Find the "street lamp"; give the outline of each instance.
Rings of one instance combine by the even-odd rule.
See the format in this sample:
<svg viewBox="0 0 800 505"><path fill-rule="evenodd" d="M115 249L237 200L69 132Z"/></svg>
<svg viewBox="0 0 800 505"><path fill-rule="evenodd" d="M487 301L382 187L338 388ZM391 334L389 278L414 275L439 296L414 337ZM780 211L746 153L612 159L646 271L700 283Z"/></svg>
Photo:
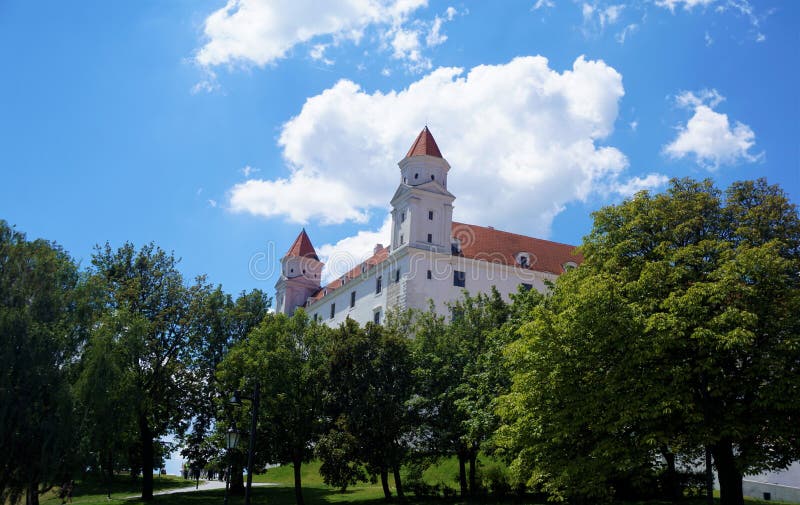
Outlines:
<svg viewBox="0 0 800 505"><path fill-rule="evenodd" d="M231 465L231 460L230 451L238 445L240 437L240 433L232 427L227 430L226 437L225 436L228 460L228 464L226 474L224 504L228 505L228 496L230 479Z"/></svg>
<svg viewBox="0 0 800 505"><path fill-rule="evenodd" d="M241 405L244 399L252 401L250 436L248 446L247 471L247 481L245 491L245 496L244 505L251 505L251 495L253 464L253 458L256 429L257 417L260 401L260 384L256 380L252 396L243 396L240 391L235 391L234 395L230 402L235 405Z"/></svg>

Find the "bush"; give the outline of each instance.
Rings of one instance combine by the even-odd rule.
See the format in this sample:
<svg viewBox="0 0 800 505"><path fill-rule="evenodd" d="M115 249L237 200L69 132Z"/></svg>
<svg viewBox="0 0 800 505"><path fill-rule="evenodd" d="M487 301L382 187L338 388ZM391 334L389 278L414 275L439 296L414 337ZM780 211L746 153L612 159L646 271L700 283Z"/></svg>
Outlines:
<svg viewBox="0 0 800 505"><path fill-rule="evenodd" d="M493 463L482 469L482 486L486 489L493 495L499 498L504 497L510 493L511 487L506 469L500 465Z"/></svg>

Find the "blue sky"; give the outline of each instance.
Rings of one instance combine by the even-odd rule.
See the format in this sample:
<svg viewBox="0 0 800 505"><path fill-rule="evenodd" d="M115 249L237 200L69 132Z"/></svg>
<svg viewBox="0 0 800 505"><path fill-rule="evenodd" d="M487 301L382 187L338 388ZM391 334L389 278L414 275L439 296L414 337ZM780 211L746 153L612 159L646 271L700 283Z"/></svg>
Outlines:
<svg viewBox="0 0 800 505"><path fill-rule="evenodd" d="M273 293L275 264L303 226L332 266L330 276L387 239L384 223L389 200L400 178L397 163L426 121L451 165L449 187L456 196L455 219L577 245L591 227L590 212L641 189L661 190L670 176L713 177L722 188L734 181L764 176L783 187L796 203L800 193L799 2L728 0L505 1L497 2L354 0L346 2L254 1L27 2L0 1L0 170L0 216L30 235L56 241L87 265L95 243L154 242L182 258L181 267L188 278L203 273L230 292L261 288Z"/></svg>

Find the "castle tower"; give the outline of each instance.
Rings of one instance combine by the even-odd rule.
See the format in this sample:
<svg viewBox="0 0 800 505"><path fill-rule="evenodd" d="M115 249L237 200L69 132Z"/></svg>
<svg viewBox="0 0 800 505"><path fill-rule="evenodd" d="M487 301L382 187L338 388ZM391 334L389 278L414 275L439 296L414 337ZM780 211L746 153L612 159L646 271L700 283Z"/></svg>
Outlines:
<svg viewBox="0 0 800 505"><path fill-rule="evenodd" d="M297 307L305 305L307 299L320 289L321 283L321 272L324 264L320 261L312 244L304 229L303 229L281 261L281 275L279 280L276 284L276 312L292 315Z"/></svg>
<svg viewBox="0 0 800 505"><path fill-rule="evenodd" d="M399 162L401 177L400 184L391 201L392 209L392 228L391 251L407 246L450 254L451 242L452 204L455 198L447 189L447 176L450 166L443 157L430 130L425 126L412 145L404 159Z"/></svg>

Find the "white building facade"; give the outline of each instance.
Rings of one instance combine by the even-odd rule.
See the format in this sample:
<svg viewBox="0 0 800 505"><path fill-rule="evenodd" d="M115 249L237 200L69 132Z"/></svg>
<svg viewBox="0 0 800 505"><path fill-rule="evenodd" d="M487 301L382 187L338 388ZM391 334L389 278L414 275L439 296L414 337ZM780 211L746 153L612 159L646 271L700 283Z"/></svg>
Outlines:
<svg viewBox="0 0 800 505"><path fill-rule="evenodd" d="M400 174L399 186L391 200L392 234L389 246L376 245L372 256L326 286L321 286L321 263L306 232L302 231L281 261L281 276L276 285L276 311L290 315L299 307L303 307L310 316L328 325L337 326L349 317L360 323L383 321L386 311L393 308L428 309L431 300L439 314L449 315L448 305L462 297L465 290L474 294L490 291L493 286L507 299L521 287L545 292L548 282L582 261L573 246L453 221L453 202L457 198L446 189L450 165L443 157L430 131L425 126L404 159L399 162Z"/></svg>

